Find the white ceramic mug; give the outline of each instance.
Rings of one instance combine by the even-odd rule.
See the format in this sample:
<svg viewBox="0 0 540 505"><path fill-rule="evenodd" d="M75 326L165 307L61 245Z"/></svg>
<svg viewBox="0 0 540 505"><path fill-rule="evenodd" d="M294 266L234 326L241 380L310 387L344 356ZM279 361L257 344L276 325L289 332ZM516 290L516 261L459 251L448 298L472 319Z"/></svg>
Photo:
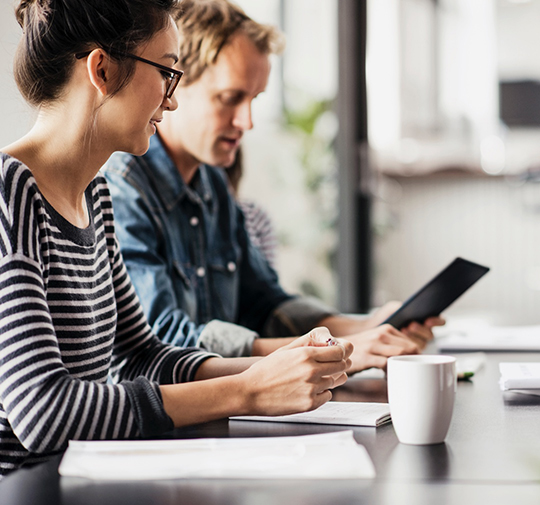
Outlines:
<svg viewBox="0 0 540 505"><path fill-rule="evenodd" d="M392 421L399 441L406 444L424 445L440 443L444 441L450 425L457 386L456 361L454 357L442 355L411 355L409 356L397 356L389 358L387 367L388 389L388 396Z"/></svg>

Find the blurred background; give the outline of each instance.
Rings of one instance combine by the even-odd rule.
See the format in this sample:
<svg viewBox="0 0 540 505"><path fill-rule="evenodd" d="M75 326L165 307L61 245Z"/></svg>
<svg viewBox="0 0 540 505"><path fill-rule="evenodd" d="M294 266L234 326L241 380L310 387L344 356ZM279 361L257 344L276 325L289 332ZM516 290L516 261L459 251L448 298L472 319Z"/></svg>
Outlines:
<svg viewBox="0 0 540 505"><path fill-rule="evenodd" d="M446 316L475 314L494 324L540 324L540 51L540 0L237 0L248 14L259 21L278 25L287 35L287 48L282 56L274 58L269 88L254 103L254 129L244 137L245 176L240 187L240 196L259 202L272 217L279 241L277 268L284 286L291 291L315 295L347 312L366 311L389 300L404 300L458 255L489 266L493 270L447 312ZM3 0L0 9L0 145L5 145L24 134L31 126L34 114L19 96L12 78L12 59L21 32L13 16L14 2Z"/></svg>

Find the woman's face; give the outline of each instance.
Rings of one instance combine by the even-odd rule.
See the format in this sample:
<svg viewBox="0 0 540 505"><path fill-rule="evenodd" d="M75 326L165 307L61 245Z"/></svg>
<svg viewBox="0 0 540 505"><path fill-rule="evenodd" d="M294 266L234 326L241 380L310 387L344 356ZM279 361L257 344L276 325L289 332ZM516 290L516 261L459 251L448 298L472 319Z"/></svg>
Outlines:
<svg viewBox="0 0 540 505"><path fill-rule="evenodd" d="M130 82L116 95L106 102L100 115L100 121L107 131L103 138L111 141L112 151L123 151L138 155L144 154L148 148L150 137L156 133L156 124L162 120L164 111L177 109L177 102L174 96L166 99L166 92L168 81L160 69L149 64L135 60L135 72ZM169 67L174 67L178 59L179 41L177 27L171 18L169 25L155 35L150 41L139 48L134 54L150 61Z"/></svg>

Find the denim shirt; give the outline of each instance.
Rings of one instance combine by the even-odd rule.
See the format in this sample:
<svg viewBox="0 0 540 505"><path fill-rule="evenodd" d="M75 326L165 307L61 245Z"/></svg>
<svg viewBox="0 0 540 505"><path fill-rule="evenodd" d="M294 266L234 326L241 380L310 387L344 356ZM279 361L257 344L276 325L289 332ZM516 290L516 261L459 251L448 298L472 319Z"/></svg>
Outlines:
<svg viewBox="0 0 540 505"><path fill-rule="evenodd" d="M276 273L249 240L242 213L229 193L224 172L218 168L201 164L189 185L185 184L157 135L151 138L149 151L141 157L116 152L102 169L109 183L115 216L116 231L127 268L150 324L163 341L184 347L196 345L226 356L250 355L253 339L259 336L284 336L307 332L323 318L336 312L317 301L289 295L281 287Z"/></svg>

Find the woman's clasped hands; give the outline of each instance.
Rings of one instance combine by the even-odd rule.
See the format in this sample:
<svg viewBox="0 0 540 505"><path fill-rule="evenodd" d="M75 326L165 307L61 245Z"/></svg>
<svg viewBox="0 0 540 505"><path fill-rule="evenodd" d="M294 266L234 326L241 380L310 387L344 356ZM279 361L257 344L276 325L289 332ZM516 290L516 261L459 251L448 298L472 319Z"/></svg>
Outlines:
<svg viewBox="0 0 540 505"><path fill-rule="evenodd" d="M248 409L252 415L283 415L316 409L332 398L331 390L345 383L347 379L347 371L351 365L352 344L342 339L334 338L326 328L321 327L315 329L257 362L243 373L245 380L249 405Z"/></svg>

